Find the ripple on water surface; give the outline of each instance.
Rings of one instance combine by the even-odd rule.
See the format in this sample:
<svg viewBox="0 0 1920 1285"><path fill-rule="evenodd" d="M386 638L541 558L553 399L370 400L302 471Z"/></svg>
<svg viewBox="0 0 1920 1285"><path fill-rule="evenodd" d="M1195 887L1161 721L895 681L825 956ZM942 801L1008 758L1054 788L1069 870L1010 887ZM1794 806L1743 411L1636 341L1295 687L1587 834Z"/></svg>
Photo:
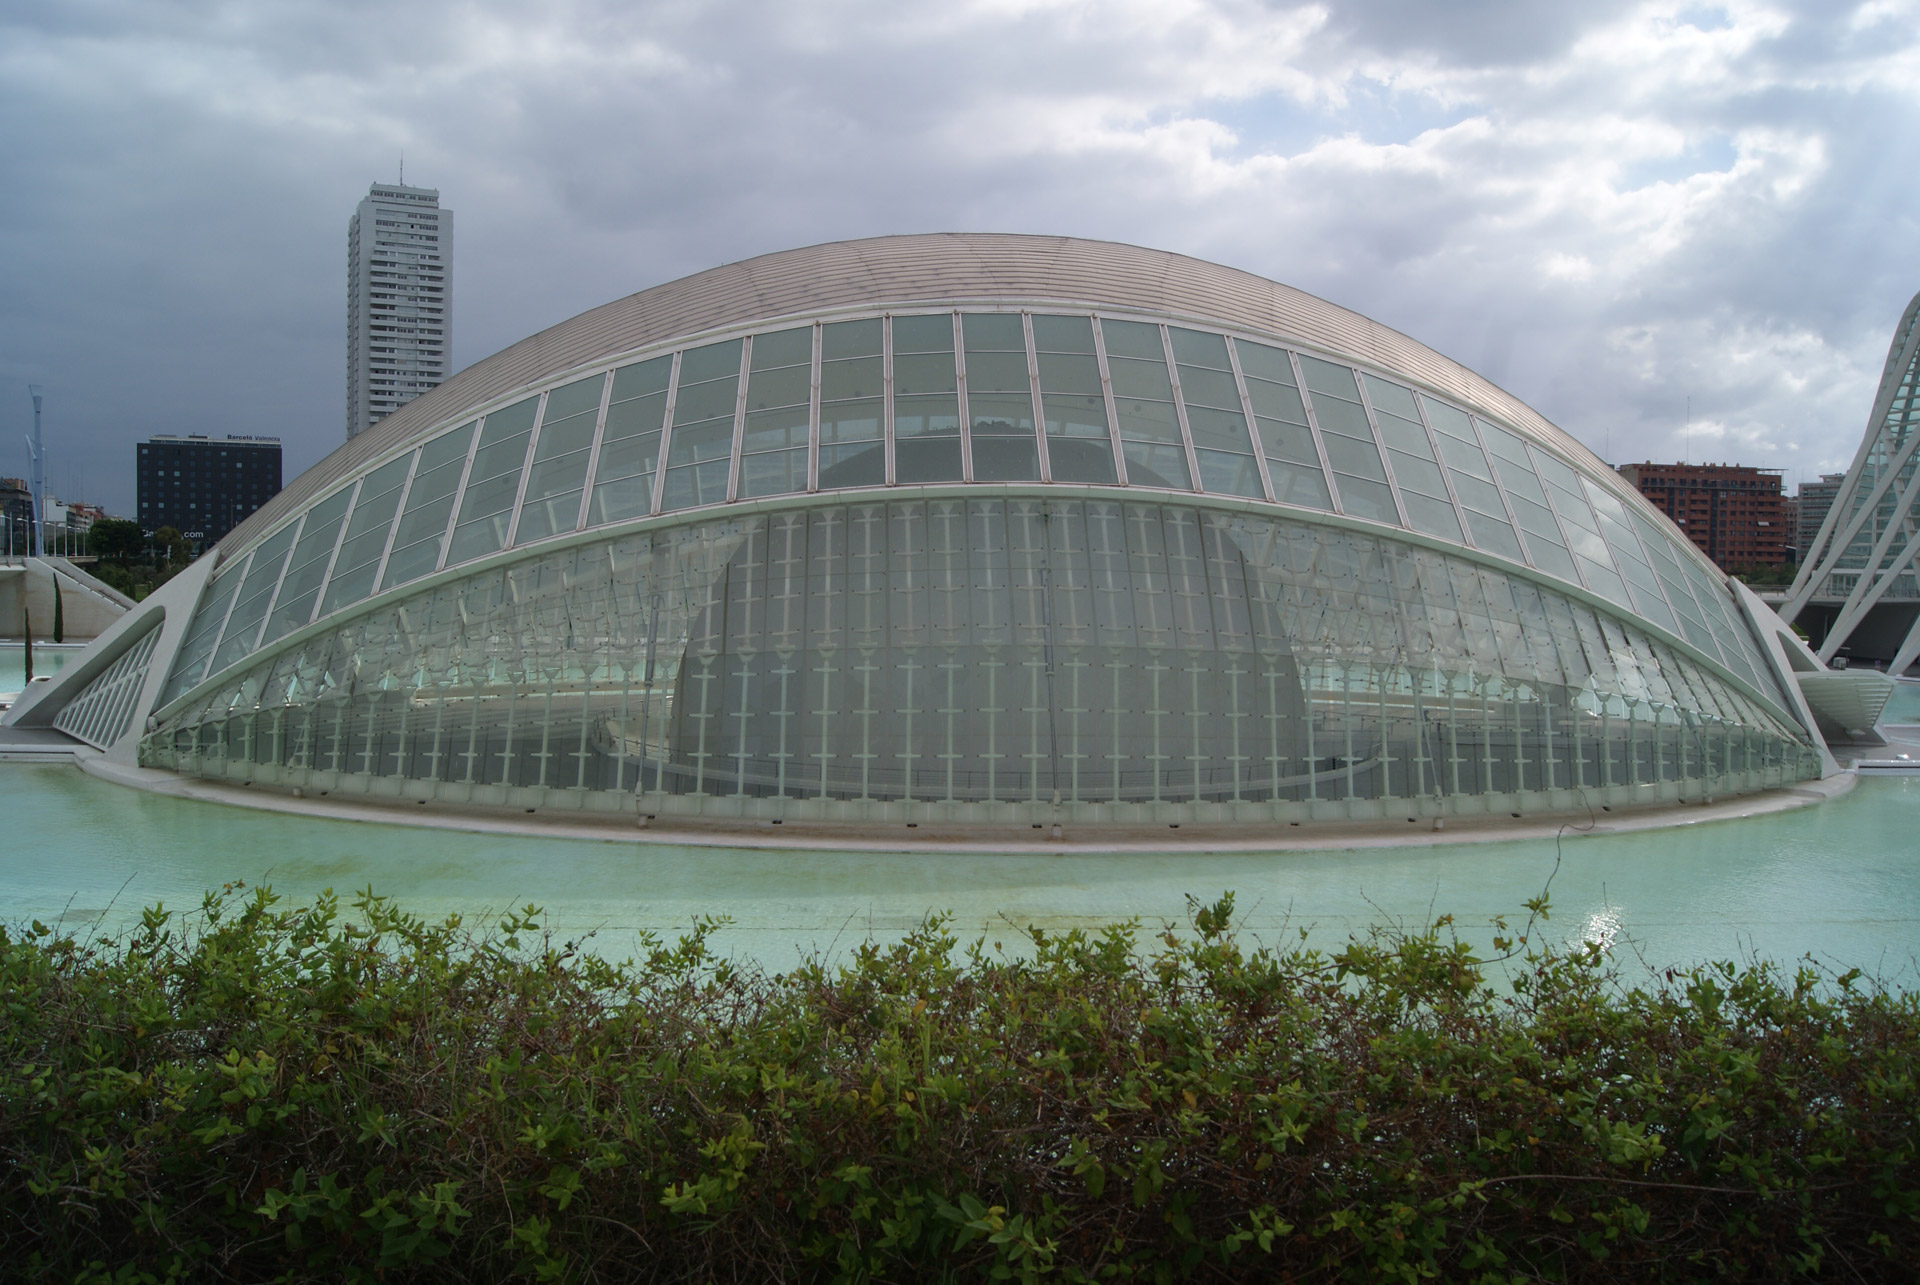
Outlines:
<svg viewBox="0 0 1920 1285"><path fill-rule="evenodd" d="M158 796L99 782L70 767L0 766L0 805L10 833L0 852L0 921L64 918L69 926L120 926L157 901L179 910L197 906L204 891L238 879L302 899L329 887L344 896L369 885L418 913L479 919L533 901L562 935L597 930L596 948L615 957L629 952L639 929L674 934L705 913L733 919L719 943L778 969L804 953L905 932L931 911L952 911L960 935L1011 941L1020 925L1091 926L1138 916L1149 924L1184 919L1187 895L1209 900L1233 889L1245 930L1271 943L1293 940L1301 927L1328 948L1372 923L1449 913L1476 939L1491 915L1523 916L1522 903L1552 879L1552 935L1559 940L1605 939L1661 965L1758 953L1786 961L1804 954L1913 981L1920 973L1920 850L1911 837L1920 811L1920 780L1874 777L1834 802L1765 817L1565 840L1558 873L1553 839L1415 848L1263 853L972 855L697 848L647 842L525 838L297 817Z"/></svg>

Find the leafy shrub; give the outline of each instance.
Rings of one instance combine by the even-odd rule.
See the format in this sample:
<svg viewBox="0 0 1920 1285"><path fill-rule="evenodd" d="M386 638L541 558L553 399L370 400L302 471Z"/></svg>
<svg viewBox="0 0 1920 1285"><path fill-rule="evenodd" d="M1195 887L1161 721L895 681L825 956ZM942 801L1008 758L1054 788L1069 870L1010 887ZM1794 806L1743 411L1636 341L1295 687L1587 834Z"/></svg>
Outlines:
<svg viewBox="0 0 1920 1285"><path fill-rule="evenodd" d="M770 977L715 955L711 920L618 966L541 935L533 907L477 938L362 893L347 917L330 895L299 907L229 889L185 925L155 908L123 939L87 944L35 925L0 937L0 1263L37 1279L83 1280L1425 1280L1909 1279L1920 1247L1915 1115L1920 1016L1914 998L1847 976L1719 964L1624 984L1597 948L1561 952L1502 937L1505 972L1482 965L1442 920L1418 932L1379 932L1336 953L1249 948L1233 935L1231 898L1194 909L1188 932L1032 933L1020 956L957 943L938 918L895 945L865 944L840 968L813 963Z"/></svg>

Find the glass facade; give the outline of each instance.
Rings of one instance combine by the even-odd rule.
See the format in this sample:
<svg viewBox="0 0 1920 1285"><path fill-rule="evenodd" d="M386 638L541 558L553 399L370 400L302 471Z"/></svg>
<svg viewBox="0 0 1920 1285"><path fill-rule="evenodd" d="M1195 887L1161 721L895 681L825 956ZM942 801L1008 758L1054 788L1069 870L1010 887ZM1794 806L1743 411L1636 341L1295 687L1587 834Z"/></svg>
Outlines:
<svg viewBox="0 0 1920 1285"><path fill-rule="evenodd" d="M561 549L398 598L234 673L178 710L143 745L143 762L175 770L333 791L499 804L724 816L1287 819L1449 814L1552 804L1650 801L1780 785L1816 773L1813 748L1786 722L1644 630L1515 574L1380 535L1173 501L961 495L805 503L789 511L693 521Z"/></svg>
<svg viewBox="0 0 1920 1285"><path fill-rule="evenodd" d="M237 552L209 583L172 665L144 762L226 777L409 797L649 810L721 815L882 816L934 807L962 815L1299 819L1663 798L1778 785L1819 771L1791 700L1730 592L1623 487L1581 469L1539 439L1380 372L1234 331L1115 315L1006 306L821 318L575 370L421 435Z"/></svg>

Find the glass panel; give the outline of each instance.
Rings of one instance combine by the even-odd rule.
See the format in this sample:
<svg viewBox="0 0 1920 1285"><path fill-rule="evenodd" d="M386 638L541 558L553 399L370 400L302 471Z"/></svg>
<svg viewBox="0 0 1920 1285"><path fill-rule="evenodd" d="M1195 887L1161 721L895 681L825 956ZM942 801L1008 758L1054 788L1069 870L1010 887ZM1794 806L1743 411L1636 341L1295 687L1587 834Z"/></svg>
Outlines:
<svg viewBox="0 0 1920 1285"><path fill-rule="evenodd" d="M252 653L260 626L295 539L298 523L291 523L256 549L208 672L217 673Z"/></svg>
<svg viewBox="0 0 1920 1285"><path fill-rule="evenodd" d="M1335 473L1342 511L1352 516L1398 525L1400 521L1391 490L1383 483Z"/></svg>
<svg viewBox="0 0 1920 1285"><path fill-rule="evenodd" d="M884 368L881 360L882 328L879 319L833 323L822 327L822 344L819 485L824 490L886 483L883 431ZM942 326L947 330L946 346L951 347L951 317L945 313L928 316L895 319L894 340L924 334L917 344L937 343Z"/></svg>
<svg viewBox="0 0 1920 1285"><path fill-rule="evenodd" d="M168 703L198 683L205 674L206 664L215 645L233 599L244 581L245 560L239 559L222 568L214 577L182 643L161 699L161 704Z"/></svg>
<svg viewBox="0 0 1920 1285"><path fill-rule="evenodd" d="M962 330L968 352L985 351L1010 351L1024 354L1026 347L1022 318L1017 314L994 314L968 313L962 315Z"/></svg>
<svg viewBox="0 0 1920 1285"><path fill-rule="evenodd" d="M319 612L322 617L364 598L371 593L413 459L410 455L392 461L367 476L361 484L359 495L348 521ZM502 529L507 515L504 511L500 518Z"/></svg>
<svg viewBox="0 0 1920 1285"><path fill-rule="evenodd" d="M1450 468L1490 482L1493 476L1484 454L1477 445L1448 436L1438 438L1442 456Z"/></svg>
<svg viewBox="0 0 1920 1285"><path fill-rule="evenodd" d="M1319 458L1310 429L1303 424L1287 423L1261 418L1257 422L1264 449L1270 459L1280 459L1319 468Z"/></svg>
<svg viewBox="0 0 1920 1285"><path fill-rule="evenodd" d="M527 452L537 399L529 399L487 415L482 425L446 561L451 566L495 552L503 546Z"/></svg>
<svg viewBox="0 0 1920 1285"><path fill-rule="evenodd" d="M597 375L551 391L548 396L514 538L518 545L573 530L578 526L580 502L607 376Z"/></svg>
<svg viewBox="0 0 1920 1285"><path fill-rule="evenodd" d="M952 315L948 313L925 315L896 316L891 319L895 356L904 353L952 353L954 349Z"/></svg>
<svg viewBox="0 0 1920 1285"><path fill-rule="evenodd" d="M1435 458L1426 430L1418 423L1401 419L1391 414L1376 411L1375 419L1382 439L1389 448L1429 461Z"/></svg>
<svg viewBox="0 0 1920 1285"><path fill-rule="evenodd" d="M1497 466L1500 483L1510 495L1524 497L1540 505L1547 504L1546 495L1538 480L1528 468L1505 459L1500 459Z"/></svg>
<svg viewBox="0 0 1920 1285"><path fill-rule="evenodd" d="M436 569L454 501L476 426L470 423L427 444L421 452L383 577L382 589L409 582Z"/></svg>
<svg viewBox="0 0 1920 1285"><path fill-rule="evenodd" d="M1231 368L1224 337L1215 334L1174 327L1169 327L1169 336L1177 363L1209 368L1216 371L1229 372Z"/></svg>
<svg viewBox="0 0 1920 1285"><path fill-rule="evenodd" d="M1315 397L1312 405L1316 421L1323 433L1337 434L1369 443L1375 440L1364 409L1359 404L1342 401L1326 396Z"/></svg>
<svg viewBox="0 0 1920 1285"><path fill-rule="evenodd" d="M1411 391L1399 385L1390 383L1367 373L1363 378L1370 402L1376 412L1383 412L1398 416L1405 420L1417 422L1420 417Z"/></svg>
<svg viewBox="0 0 1920 1285"><path fill-rule="evenodd" d="M1269 474L1278 500L1282 503L1323 510L1332 510L1331 496L1324 474L1317 465L1297 465L1269 459Z"/></svg>
<svg viewBox="0 0 1920 1285"><path fill-rule="evenodd" d="M1031 319L1036 349L1042 353L1082 354L1091 355L1095 352L1091 322L1088 317L1035 314Z"/></svg>
<svg viewBox="0 0 1920 1285"><path fill-rule="evenodd" d="M1177 445L1165 445L1123 438L1123 451L1127 464L1130 485L1190 490L1191 485L1184 448ZM1122 431L1126 432L1127 418L1122 414Z"/></svg>
<svg viewBox="0 0 1920 1285"><path fill-rule="evenodd" d="M1505 511L1498 489L1491 484L1471 475L1455 470L1452 476L1455 493L1463 506L1506 521Z"/></svg>
<svg viewBox="0 0 1920 1285"><path fill-rule="evenodd" d="M1265 497L1254 456L1206 449L1196 447L1195 454L1200 473L1201 489L1211 493L1259 498Z"/></svg>
<svg viewBox="0 0 1920 1285"><path fill-rule="evenodd" d="M1172 403L1172 385L1164 362L1149 359L1109 358L1109 369L1116 399L1140 398Z"/></svg>
<svg viewBox="0 0 1920 1285"><path fill-rule="evenodd" d="M1024 392L1030 388L1030 381L1024 353L992 352L977 352L969 347L967 351L967 381L969 393Z"/></svg>
<svg viewBox="0 0 1920 1285"><path fill-rule="evenodd" d="M1358 404L1360 397L1353 371L1347 367L1302 354L1299 359L1306 385L1312 393L1328 395Z"/></svg>
<svg viewBox="0 0 1920 1285"><path fill-rule="evenodd" d="M811 368L813 327L804 326L755 336L750 362L753 372L792 367ZM809 398L804 392L799 400L805 401Z"/></svg>
<svg viewBox="0 0 1920 1285"><path fill-rule="evenodd" d="M738 401L742 342L734 340L688 350L683 354L675 399L662 504L663 511L725 502L735 433L735 411Z"/></svg>
<svg viewBox="0 0 1920 1285"><path fill-rule="evenodd" d="M661 357L614 371L588 518L591 526L644 516L651 511L654 476L671 372L671 357Z"/></svg>
<svg viewBox="0 0 1920 1285"><path fill-rule="evenodd" d="M289 559L288 570L262 635L261 646L309 623L353 493L349 486L308 511L302 532Z"/></svg>
<svg viewBox="0 0 1920 1285"><path fill-rule="evenodd" d="M1240 402L1238 389L1230 373L1182 365L1179 369L1183 397L1189 406L1204 406L1240 412Z"/></svg>
<svg viewBox="0 0 1920 1285"><path fill-rule="evenodd" d="M969 352L968 360L969 396L968 401L972 435L973 477L979 481L1034 481L1039 479L1038 458L1034 435L1031 394L975 394L972 390L973 354Z"/></svg>
<svg viewBox="0 0 1920 1285"><path fill-rule="evenodd" d="M1425 413L1428 424L1438 432L1459 440L1479 446L1470 420L1466 413L1444 403L1437 401L1421 393L1417 398Z"/></svg>
<svg viewBox="0 0 1920 1285"><path fill-rule="evenodd" d="M1249 398L1257 417L1271 417L1303 425L1308 423L1303 401L1294 387L1248 378L1247 383Z"/></svg>
<svg viewBox="0 0 1920 1285"><path fill-rule="evenodd" d="M752 347L742 440L742 457L739 493L744 498L800 492L806 489L807 444L810 425L812 327L802 327L756 336Z"/></svg>
<svg viewBox="0 0 1920 1285"><path fill-rule="evenodd" d="M1177 417L1172 403L1136 399L1120 400L1116 399L1120 430L1123 440L1158 441L1177 444L1181 441Z"/></svg>
<svg viewBox="0 0 1920 1285"><path fill-rule="evenodd" d="M1480 548L1519 563L1525 562L1519 541L1509 524L1503 519L1469 511L1466 516L1473 543Z"/></svg>
<svg viewBox="0 0 1920 1285"><path fill-rule="evenodd" d="M1092 354L1092 329L1089 319L1076 317L1050 317L1037 315L1032 318L1036 344L1040 349L1037 359L1052 480L1109 485L1117 480L1097 359Z"/></svg>
<svg viewBox="0 0 1920 1285"><path fill-rule="evenodd" d="M1441 469L1429 460L1394 451L1391 455L1391 462L1396 482L1403 491L1412 490L1447 502L1451 506Z"/></svg>
<svg viewBox="0 0 1920 1285"><path fill-rule="evenodd" d="M1335 435L1330 435L1324 438L1328 462L1336 473L1350 474L1385 483L1386 476L1377 448L1370 442L1363 442Z"/></svg>
<svg viewBox="0 0 1920 1285"><path fill-rule="evenodd" d="M1406 507L1409 523L1415 530L1453 541L1462 541L1464 537L1458 517L1452 504L1445 500L1403 491L1401 498Z"/></svg>
<svg viewBox="0 0 1920 1285"><path fill-rule="evenodd" d="M1516 435L1487 421L1476 418L1475 423L1480 430L1483 442L1487 449L1501 459L1513 462L1530 468L1528 452L1522 440Z"/></svg>
<svg viewBox="0 0 1920 1285"><path fill-rule="evenodd" d="M1042 353L1037 357L1041 388L1045 391L1076 394L1101 399L1102 391L1097 361L1092 355Z"/></svg>
<svg viewBox="0 0 1920 1285"><path fill-rule="evenodd" d="M1530 532L1526 536L1526 546L1535 566L1547 573L1574 584L1580 583L1572 555L1562 546L1544 537Z"/></svg>
<svg viewBox="0 0 1920 1285"><path fill-rule="evenodd" d="M1120 357L1144 358L1162 363L1164 370L1164 350L1158 325L1116 320L1102 320L1102 330L1109 358Z"/></svg>
<svg viewBox="0 0 1920 1285"><path fill-rule="evenodd" d="M1196 447L1234 452L1251 456L1252 444L1244 417L1238 410L1220 410L1199 406L1189 406L1188 411L1188 424Z"/></svg>
<svg viewBox="0 0 1920 1285"><path fill-rule="evenodd" d="M896 354L894 360L894 392L896 397L942 393L952 395L957 389L954 357L948 352L928 354Z"/></svg>
<svg viewBox="0 0 1920 1285"><path fill-rule="evenodd" d="M1235 340L1234 345L1244 377L1262 379L1293 386L1295 377L1287 353L1283 350L1241 340Z"/></svg>

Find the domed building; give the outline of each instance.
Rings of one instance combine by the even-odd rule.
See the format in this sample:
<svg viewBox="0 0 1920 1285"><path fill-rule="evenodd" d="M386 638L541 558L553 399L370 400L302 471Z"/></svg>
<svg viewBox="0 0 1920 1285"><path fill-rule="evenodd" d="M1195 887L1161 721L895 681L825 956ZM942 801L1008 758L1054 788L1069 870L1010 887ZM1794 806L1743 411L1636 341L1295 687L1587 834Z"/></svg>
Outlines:
<svg viewBox="0 0 1920 1285"><path fill-rule="evenodd" d="M1069 238L925 234L829 244L720 267L598 307L483 360L354 439L293 483L18 712L151 769L337 799L413 800L434 808L854 824L1274 825L1543 812L1677 802L1782 787L1833 769L1792 673L1813 663L1786 628L1583 446L1495 385L1395 331L1279 283L1174 254Z"/></svg>

